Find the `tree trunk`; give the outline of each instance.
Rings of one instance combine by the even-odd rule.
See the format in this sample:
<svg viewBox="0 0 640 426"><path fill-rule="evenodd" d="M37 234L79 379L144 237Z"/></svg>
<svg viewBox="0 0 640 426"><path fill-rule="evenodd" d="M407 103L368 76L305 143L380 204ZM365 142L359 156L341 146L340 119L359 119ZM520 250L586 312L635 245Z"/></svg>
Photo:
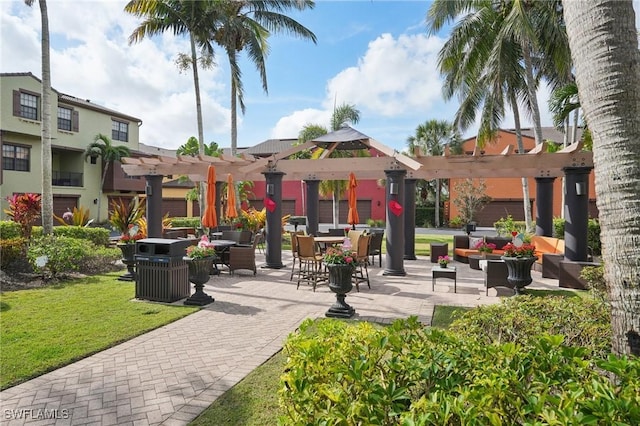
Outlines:
<svg viewBox="0 0 640 426"><path fill-rule="evenodd" d="M41 19L42 47L41 45L42 63L42 130L41 153L42 181L42 216L43 234L50 235L53 233L53 202L52 179L51 125L51 95L50 48L48 17L46 0L39 0Z"/></svg>
<svg viewBox="0 0 640 426"><path fill-rule="evenodd" d="M232 77L231 84L231 102L230 106L231 110L231 155L235 156L237 152L237 90L235 81Z"/></svg>
<svg viewBox="0 0 640 426"><path fill-rule="evenodd" d="M441 183L440 179L436 179L436 183L435 204L435 213L434 224L436 228L440 228L440 199L441 187L440 183Z"/></svg>
<svg viewBox="0 0 640 426"><path fill-rule="evenodd" d="M615 353L640 356L640 283L638 276L638 260L640 256L640 223L637 218L640 210L640 79L640 56L632 1L611 0L571 1L564 0L564 13L582 109L592 133L596 184L596 195L600 217L605 277L612 310L612 348Z"/></svg>
<svg viewBox="0 0 640 426"><path fill-rule="evenodd" d="M537 87L533 73L533 67L531 58L531 54L529 42L525 41L522 46L522 51L525 67L526 80L530 106L531 110L531 115L533 122L535 141L536 145L541 144L543 141L541 126L541 121L537 97Z"/></svg>
<svg viewBox="0 0 640 426"><path fill-rule="evenodd" d="M522 138L520 118L517 100L513 91L509 91L509 100L514 116L514 122L518 151L519 154L525 154L524 146ZM522 179L523 203L524 217L526 225L526 230L530 233L533 229L533 222L531 212L530 194L528 184L528 178L524 177Z"/></svg>
<svg viewBox="0 0 640 426"><path fill-rule="evenodd" d="M201 100L199 85L199 79L197 63L197 57L195 41L192 34L190 34L191 59L195 90L198 137L199 154L204 156L204 139L203 124ZM199 183L199 190L198 199L200 211L200 216L202 217L205 207L206 182L203 181Z"/></svg>
<svg viewBox="0 0 640 426"><path fill-rule="evenodd" d="M572 133L571 143L573 143L577 142L577 134L579 122L579 108L577 108L574 112L574 117Z"/></svg>
<svg viewBox="0 0 640 426"><path fill-rule="evenodd" d="M339 228L339 199L338 195L339 195L337 190L334 190L332 194L333 202L333 224L334 228Z"/></svg>

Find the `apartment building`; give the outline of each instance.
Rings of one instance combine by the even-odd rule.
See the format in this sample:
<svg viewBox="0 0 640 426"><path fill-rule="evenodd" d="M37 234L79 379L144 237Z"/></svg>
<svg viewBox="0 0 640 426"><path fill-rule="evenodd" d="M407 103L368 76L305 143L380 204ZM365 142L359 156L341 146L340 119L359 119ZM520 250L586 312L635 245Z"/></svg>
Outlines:
<svg viewBox="0 0 640 426"><path fill-rule="evenodd" d="M127 177L118 163L109 166L102 192L100 188L102 177L102 160L98 157L85 158L84 151L99 132L109 136L114 144L127 146L134 156L145 155L139 148L139 127L143 124L141 119L100 106L88 100L61 93L54 89L52 99L52 177L54 214L61 216L64 212L75 207L89 208L91 217L106 222L109 202L115 198L127 199L144 192L145 180L138 177ZM41 80L31 73L0 73L0 146L2 150L2 161L0 165L0 190L2 210L8 207L6 197L18 193L40 193L42 189L41 140L41 117L42 113ZM97 212L99 196L101 198L101 212ZM2 212L2 218L6 219L6 215Z"/></svg>

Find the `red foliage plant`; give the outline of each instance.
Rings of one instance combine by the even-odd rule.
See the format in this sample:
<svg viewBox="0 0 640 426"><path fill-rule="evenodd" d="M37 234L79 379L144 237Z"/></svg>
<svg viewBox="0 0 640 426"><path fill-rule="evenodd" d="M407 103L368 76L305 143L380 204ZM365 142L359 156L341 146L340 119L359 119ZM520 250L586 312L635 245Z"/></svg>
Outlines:
<svg viewBox="0 0 640 426"><path fill-rule="evenodd" d="M15 222L21 225L21 237L28 239L30 238L33 225L41 215L41 197L39 194L29 193L23 194L15 194L12 196L6 198L9 204L9 210L4 209L4 212Z"/></svg>

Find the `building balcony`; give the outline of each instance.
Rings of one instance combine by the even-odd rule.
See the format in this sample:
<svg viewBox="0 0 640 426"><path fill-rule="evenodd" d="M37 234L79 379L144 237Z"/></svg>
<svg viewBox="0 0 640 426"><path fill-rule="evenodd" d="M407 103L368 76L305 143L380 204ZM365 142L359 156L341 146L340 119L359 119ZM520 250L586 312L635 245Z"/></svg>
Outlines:
<svg viewBox="0 0 640 426"><path fill-rule="evenodd" d="M83 187L83 173L74 172L52 171L52 186L64 186Z"/></svg>

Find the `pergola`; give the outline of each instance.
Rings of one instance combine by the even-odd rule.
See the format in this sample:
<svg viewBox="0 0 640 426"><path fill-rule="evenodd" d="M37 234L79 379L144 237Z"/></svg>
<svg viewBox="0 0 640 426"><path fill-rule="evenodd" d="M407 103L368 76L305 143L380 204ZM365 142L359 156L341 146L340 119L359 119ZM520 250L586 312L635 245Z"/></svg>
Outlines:
<svg viewBox="0 0 640 426"><path fill-rule="evenodd" d="M565 212L565 255L568 260L583 261L587 260L588 177L593 167L593 154L582 150L579 142L554 153L547 153L543 143L525 154L515 154L511 145L498 155L483 155L479 150L470 155L423 156L418 151L411 158L349 127L344 128L266 158L241 157L179 156L175 157L122 158L123 169L129 176L144 176L146 180L148 231L149 237L160 237L162 233L161 217L162 179L165 175L186 174L194 181L205 181L209 164L215 166L218 177L228 173L243 180L265 180L267 196L275 202L276 208L267 212L266 268L282 268L281 224L282 180L302 181L306 182L307 225L310 233L318 233L319 182L323 180L346 180L349 172L354 172L359 179L386 179L386 260L385 275L405 275L403 259L415 260L415 215L406 213L415 211L415 187L417 179L458 178L534 177L536 181L536 234L551 236L553 227L552 219L553 180L561 176L566 177ZM371 157L328 158L332 150L375 149L381 156ZM320 159L288 159L294 154L317 146L326 149ZM389 207L398 203L403 207L401 212Z"/></svg>

